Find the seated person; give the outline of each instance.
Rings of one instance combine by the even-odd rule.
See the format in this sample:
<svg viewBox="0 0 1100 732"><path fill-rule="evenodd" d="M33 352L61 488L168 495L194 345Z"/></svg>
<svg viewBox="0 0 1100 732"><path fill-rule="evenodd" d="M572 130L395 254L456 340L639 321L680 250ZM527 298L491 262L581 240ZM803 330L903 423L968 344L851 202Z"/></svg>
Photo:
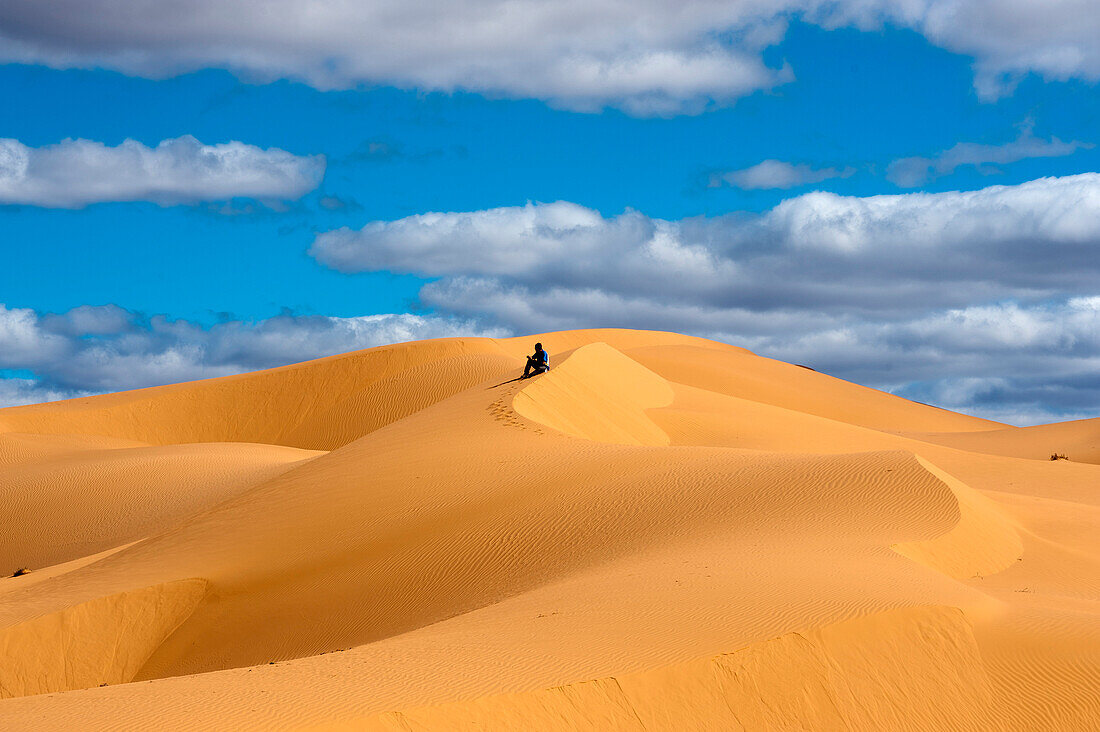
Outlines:
<svg viewBox="0 0 1100 732"><path fill-rule="evenodd" d="M527 362L522 378L526 378L550 370L549 359L548 353L544 350L541 343L535 343L535 353L527 358Z"/></svg>

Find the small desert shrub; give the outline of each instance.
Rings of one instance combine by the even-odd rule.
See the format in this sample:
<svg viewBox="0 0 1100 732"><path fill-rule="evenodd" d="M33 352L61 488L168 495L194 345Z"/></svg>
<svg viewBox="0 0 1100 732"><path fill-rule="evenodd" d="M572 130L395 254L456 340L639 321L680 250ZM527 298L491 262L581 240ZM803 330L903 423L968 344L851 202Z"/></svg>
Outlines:
<svg viewBox="0 0 1100 732"><path fill-rule="evenodd" d="M1068 460L1068 458L1065 454L1053 453L1050 457L1050 461L1063 460Z"/></svg>
<svg viewBox="0 0 1100 732"><path fill-rule="evenodd" d="M18 569L10 576L15 577L26 575L29 571L27 568L23 567Z"/></svg>

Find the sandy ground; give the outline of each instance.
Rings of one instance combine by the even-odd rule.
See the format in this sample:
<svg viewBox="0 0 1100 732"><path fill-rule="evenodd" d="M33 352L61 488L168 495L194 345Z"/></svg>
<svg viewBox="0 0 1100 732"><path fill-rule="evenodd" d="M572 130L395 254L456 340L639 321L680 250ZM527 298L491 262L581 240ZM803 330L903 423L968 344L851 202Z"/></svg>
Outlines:
<svg viewBox="0 0 1100 732"><path fill-rule="evenodd" d="M0 411L0 729L201 729L542 730L823 729L1100 730L1100 419L1020 429L918 404L727 345L668 333L594 329L514 339L444 339L377 348L245 375ZM515 380L535 339L548 345L554 369L529 380Z"/></svg>

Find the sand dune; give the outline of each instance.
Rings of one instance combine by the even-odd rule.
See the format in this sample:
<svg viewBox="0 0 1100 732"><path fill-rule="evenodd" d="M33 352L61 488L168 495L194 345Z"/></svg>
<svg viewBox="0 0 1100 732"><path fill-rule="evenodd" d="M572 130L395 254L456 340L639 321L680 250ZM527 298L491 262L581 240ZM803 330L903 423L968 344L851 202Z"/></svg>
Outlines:
<svg viewBox="0 0 1100 732"><path fill-rule="evenodd" d="M646 413L646 409L666 406L673 401L674 395L671 385L664 379L604 343L600 342L583 346L572 353L559 368L532 382L515 395L511 405L517 413L560 432L585 439L608 443L643 445L669 445L669 437Z"/></svg>
<svg viewBox="0 0 1100 732"><path fill-rule="evenodd" d="M667 333L593 329L506 340L452 339L389 346L246 375L0 411L0 496L14 526L0 541L0 560L33 572L0 581L0 720L5 729L159 727L166 729L1083 729L1100 726L1100 466L1095 465L1095 421L1020 429L917 404L723 344ZM530 380L515 380L533 340L547 344L555 368ZM1052 463L1048 450L1072 455Z"/></svg>
<svg viewBox="0 0 1100 732"><path fill-rule="evenodd" d="M1003 429L970 433L924 434L912 435L918 439L960 448L967 451L1042 460L1054 457L1086 463L1100 464L1100 418L1029 427Z"/></svg>
<svg viewBox="0 0 1100 732"><path fill-rule="evenodd" d="M0 574L10 574L20 567L42 567L74 559L166 530L182 519L282 473L297 463L322 453L275 446L238 443L194 444L151 447L120 447L112 449L73 449L71 440L64 450L56 444L47 452L5 467L0 485L0 508L7 520L5 540L0 544ZM26 435L0 435L0 443Z"/></svg>
<svg viewBox="0 0 1100 732"><path fill-rule="evenodd" d="M907 728L969 730L982 729L991 717L992 694L971 629L960 611L940 608L905 608L752 644L734 652L627 675L518 694L485 697L471 701L385 713L349 723L345 729L406 730L453 728L511 730L555 728L565 720L582 720L588 729L798 729ZM884 685L903 698L937 700L937 704L882 704L875 690ZM860 687L854 679L874 682Z"/></svg>

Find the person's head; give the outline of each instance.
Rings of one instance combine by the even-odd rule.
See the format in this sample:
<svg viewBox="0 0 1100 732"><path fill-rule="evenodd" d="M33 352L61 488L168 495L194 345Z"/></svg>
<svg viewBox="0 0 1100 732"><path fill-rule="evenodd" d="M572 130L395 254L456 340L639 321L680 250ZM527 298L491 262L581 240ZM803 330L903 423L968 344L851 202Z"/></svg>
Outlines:
<svg viewBox="0 0 1100 732"><path fill-rule="evenodd" d="M541 342L535 344L535 351L538 352L543 350L543 346L542 346Z"/></svg>

